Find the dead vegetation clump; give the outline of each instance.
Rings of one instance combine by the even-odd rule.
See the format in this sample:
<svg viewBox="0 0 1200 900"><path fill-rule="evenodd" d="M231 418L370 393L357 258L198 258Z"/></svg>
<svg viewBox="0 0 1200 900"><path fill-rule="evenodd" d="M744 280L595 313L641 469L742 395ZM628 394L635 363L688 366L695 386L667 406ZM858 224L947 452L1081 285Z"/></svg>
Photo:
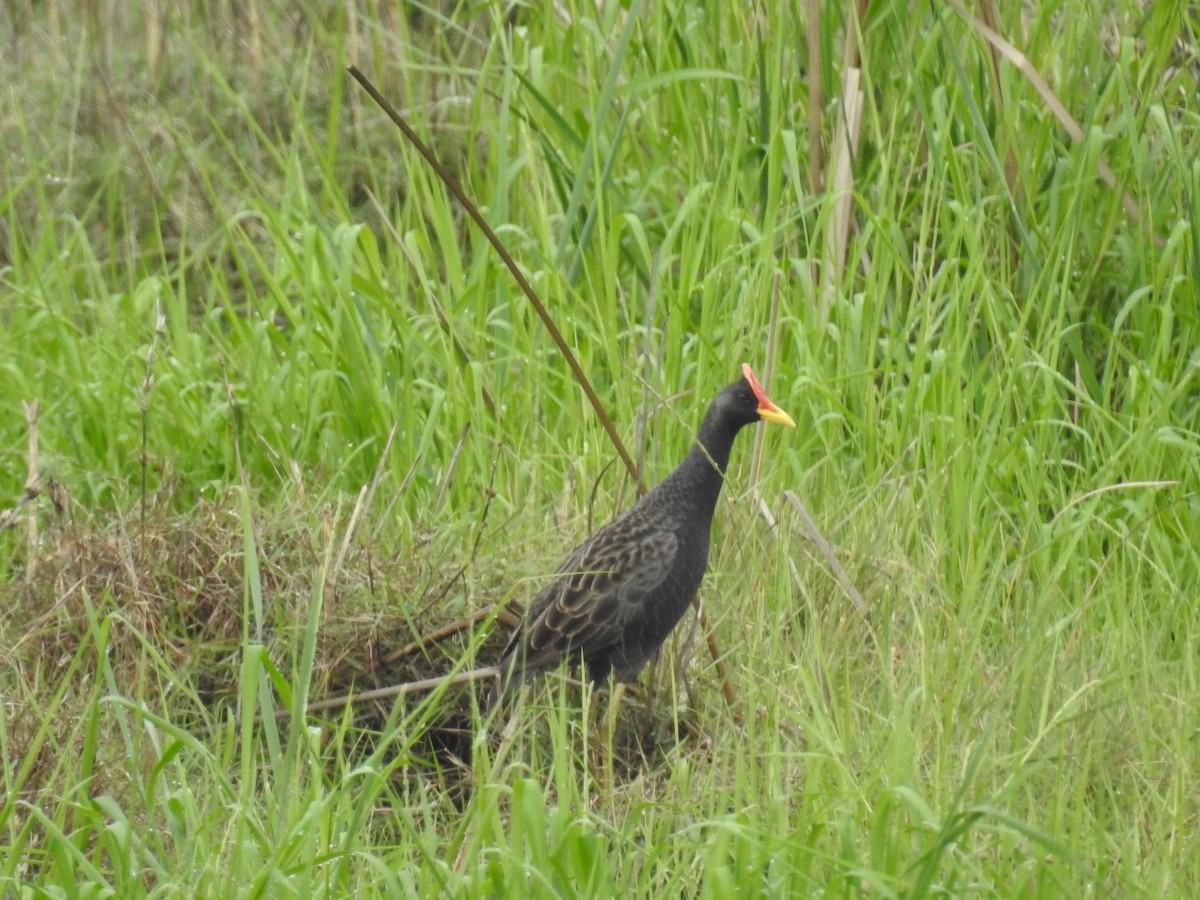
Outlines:
<svg viewBox="0 0 1200 900"><path fill-rule="evenodd" d="M336 576L321 580L323 551L315 537L317 517L296 509L257 517L250 542L235 499L205 504L178 518L152 510L144 522L117 517L69 523L60 517L42 532L36 564L17 569L0 591L4 615L0 623L0 666L11 736L19 743L22 732L33 738L44 710L54 708L65 723L84 716L102 684L101 697L114 691L177 723L195 728L237 710L244 643L262 643L279 672L290 678L299 655L313 590L325 591L309 696L312 700L352 689L358 691L442 675L469 649L473 633L491 618L487 604L471 596L473 586L462 566L445 566L431 545L383 555L364 538L350 543ZM263 622L256 622L252 592L261 596ZM487 642L497 655L505 637L498 632ZM254 547L254 565L248 565L246 545ZM21 746L11 746L14 757L23 758Z"/></svg>

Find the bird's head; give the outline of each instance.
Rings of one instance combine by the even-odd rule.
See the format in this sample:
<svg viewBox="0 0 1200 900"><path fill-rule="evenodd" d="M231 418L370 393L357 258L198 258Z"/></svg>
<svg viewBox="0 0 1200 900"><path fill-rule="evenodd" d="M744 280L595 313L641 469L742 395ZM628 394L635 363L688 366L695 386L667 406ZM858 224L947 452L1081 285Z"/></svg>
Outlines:
<svg viewBox="0 0 1200 900"><path fill-rule="evenodd" d="M795 422L789 415L774 404L768 397L764 388L755 376L749 364L744 362L742 369L744 377L743 382L749 386L753 399L755 415L760 419L789 427L795 428Z"/></svg>
<svg viewBox="0 0 1200 900"><path fill-rule="evenodd" d="M710 411L715 426L719 421L724 428L731 428L735 432L743 427L762 420L795 428L795 424L792 418L769 399L764 388L755 376L749 364L743 364L743 378L726 387L716 398Z"/></svg>

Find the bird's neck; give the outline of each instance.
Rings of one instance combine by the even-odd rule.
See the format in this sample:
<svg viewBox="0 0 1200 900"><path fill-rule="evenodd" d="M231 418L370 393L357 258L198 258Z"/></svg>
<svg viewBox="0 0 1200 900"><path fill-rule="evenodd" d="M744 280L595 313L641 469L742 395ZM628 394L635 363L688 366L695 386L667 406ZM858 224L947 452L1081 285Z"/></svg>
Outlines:
<svg viewBox="0 0 1200 900"><path fill-rule="evenodd" d="M686 486L687 493L684 502L694 516L711 516L722 488L736 431L721 426L719 421L710 421L707 417L688 454L669 479L679 486Z"/></svg>

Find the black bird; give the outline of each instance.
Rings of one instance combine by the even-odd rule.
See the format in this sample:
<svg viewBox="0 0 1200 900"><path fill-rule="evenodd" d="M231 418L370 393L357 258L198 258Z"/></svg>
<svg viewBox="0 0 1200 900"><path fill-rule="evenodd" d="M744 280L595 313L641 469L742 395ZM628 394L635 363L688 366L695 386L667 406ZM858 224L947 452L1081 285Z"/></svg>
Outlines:
<svg viewBox="0 0 1200 900"><path fill-rule="evenodd" d="M791 417L772 403L748 364L742 365L743 377L721 391L707 410L695 442L681 464L633 506L586 539L564 562L553 578L532 600L525 618L508 645L499 664L500 692L519 675L552 666L563 660L583 660L592 681L603 684L611 674L618 683L633 682L682 617L700 585L707 566L712 519L736 434L744 427L762 420L795 427Z"/></svg>

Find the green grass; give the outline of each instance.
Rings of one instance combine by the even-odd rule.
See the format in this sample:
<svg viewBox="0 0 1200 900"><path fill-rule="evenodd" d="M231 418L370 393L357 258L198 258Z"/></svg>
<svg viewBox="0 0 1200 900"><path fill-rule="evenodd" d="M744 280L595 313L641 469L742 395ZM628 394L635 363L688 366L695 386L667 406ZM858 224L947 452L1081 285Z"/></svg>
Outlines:
<svg viewBox="0 0 1200 900"><path fill-rule="evenodd" d="M978 31L947 4L872 3L860 29L863 106L842 274L826 243L840 191L828 187L841 104L847 5L774 4L399 5L307 1L299 4L183 4L99 21L44 2L5 6L0 115L0 500L27 520L0 533L0 894L19 896L609 896L1195 896L1200 893L1200 389L1200 19L1177 4L1005 4L1000 27L1082 126L1074 142L1023 71L993 59ZM750 485L751 438L737 446L703 596L737 696L736 721L701 636L685 624L651 675L654 705L623 708L611 757L579 705L605 704L548 678L535 682L505 742L479 720L468 692L448 688L370 712L307 722L270 715L348 686L466 668L493 657L503 629L483 626L395 660L396 648L489 604L524 600L578 538L632 500L634 488L563 359L484 237L344 70L353 62L375 81L468 189L539 292L651 483L684 453L707 399L778 340L769 392L800 427L767 430L759 480ZM22 401L37 400L42 494L21 504L28 462ZM822 164L810 157L809 111L819 73ZM838 577L790 498L806 508L846 574ZM453 733L461 768L429 742ZM51 478L69 498L61 514L49 503Z"/></svg>

